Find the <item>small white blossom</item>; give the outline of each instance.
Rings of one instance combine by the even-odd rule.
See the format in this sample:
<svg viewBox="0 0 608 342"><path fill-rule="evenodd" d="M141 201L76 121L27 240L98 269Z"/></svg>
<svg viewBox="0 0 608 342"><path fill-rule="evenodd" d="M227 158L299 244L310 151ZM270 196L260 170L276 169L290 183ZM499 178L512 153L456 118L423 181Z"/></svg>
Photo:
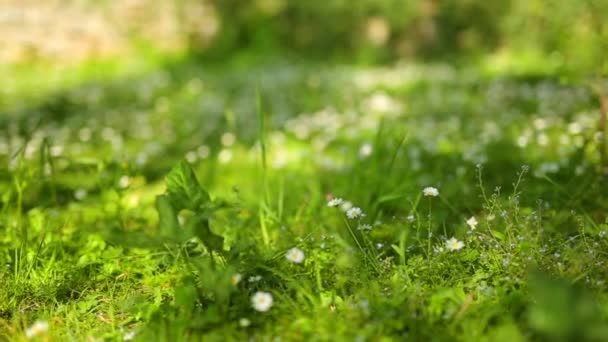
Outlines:
<svg viewBox="0 0 608 342"><path fill-rule="evenodd" d="M124 189L128 187L130 184L130 180L129 176L125 175L121 177L120 178L118 184L120 188Z"/></svg>
<svg viewBox="0 0 608 342"><path fill-rule="evenodd" d="M352 208L353 206L353 204L352 203L348 201L344 201L340 206L341 210L345 212Z"/></svg>
<svg viewBox="0 0 608 342"><path fill-rule="evenodd" d="M409 222L414 222L416 218L415 217L415 216L410 214L410 216L409 214L406 218L406 220Z"/></svg>
<svg viewBox="0 0 608 342"><path fill-rule="evenodd" d="M346 212L346 216L351 219L353 219L366 216L362 211L361 209L357 207L355 207L348 209Z"/></svg>
<svg viewBox="0 0 608 342"><path fill-rule="evenodd" d="M265 312L269 310L273 304L273 298L271 294L266 292L258 291L252 297L251 302L252 300L252 305L255 310L261 312Z"/></svg>
<svg viewBox="0 0 608 342"><path fill-rule="evenodd" d="M294 247L287 251L286 256L287 260L294 263L301 263L304 261L305 257L304 253L301 249Z"/></svg>
<svg viewBox="0 0 608 342"><path fill-rule="evenodd" d="M464 243L462 241L458 241L456 238L452 237L452 238L446 241L446 249L450 251L456 251L461 249L464 247Z"/></svg>
<svg viewBox="0 0 608 342"><path fill-rule="evenodd" d="M239 325L244 328L249 326L251 323L251 321L249 319L245 318L241 318L239 321Z"/></svg>
<svg viewBox="0 0 608 342"><path fill-rule="evenodd" d="M136 332L134 330L126 332L123 336L123 340L126 341L130 341L134 339L136 335Z"/></svg>
<svg viewBox="0 0 608 342"><path fill-rule="evenodd" d="M263 278L259 275L255 275L257 276L250 276L248 279L249 282L251 283L260 281Z"/></svg>
<svg viewBox="0 0 608 342"><path fill-rule="evenodd" d="M372 230L372 226L369 224L363 224L358 227L358 230L365 231L370 231Z"/></svg>
<svg viewBox="0 0 608 342"><path fill-rule="evenodd" d="M25 333L27 338L30 339L41 336L47 333L49 329L49 326L48 322L44 321L37 320L31 326L26 329Z"/></svg>
<svg viewBox="0 0 608 342"><path fill-rule="evenodd" d="M437 188L431 187L427 187L423 189L423 192L424 196L430 196L435 197L439 195L439 192Z"/></svg>
<svg viewBox="0 0 608 342"><path fill-rule="evenodd" d="M472 216L466 221L467 225L472 229L470 230L475 230L477 225L478 225L478 222L474 216Z"/></svg>
<svg viewBox="0 0 608 342"><path fill-rule="evenodd" d="M330 207L336 207L343 204L344 202L344 200L340 198L334 198L329 201L328 201L327 205Z"/></svg>
<svg viewBox="0 0 608 342"><path fill-rule="evenodd" d="M80 201L86 198L88 194L87 190L83 188L78 188L74 193L74 197L78 200Z"/></svg>
<svg viewBox="0 0 608 342"><path fill-rule="evenodd" d="M372 144L368 143L366 143L362 145L359 151L359 156L360 158L364 158L369 156L371 155L373 151L373 147Z"/></svg>

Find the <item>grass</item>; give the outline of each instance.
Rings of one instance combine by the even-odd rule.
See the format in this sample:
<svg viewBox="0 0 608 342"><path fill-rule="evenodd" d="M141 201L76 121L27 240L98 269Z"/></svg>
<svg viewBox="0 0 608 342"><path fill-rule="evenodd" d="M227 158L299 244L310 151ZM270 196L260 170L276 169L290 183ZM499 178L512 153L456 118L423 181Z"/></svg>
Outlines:
<svg viewBox="0 0 608 342"><path fill-rule="evenodd" d="M50 326L35 339L44 341L121 340L131 338L144 341L233 340L327 340L336 341L447 340L478 341L577 340L599 341L608 338L608 303L606 277L607 218L606 179L598 170L597 101L585 87L561 84L557 77L527 78L437 65L414 65L386 68L270 63L248 68L212 68L186 59L158 60L124 77L95 78L85 71L42 93L23 86L3 105L0 146L2 205L0 219L0 339L26 341L26 330L39 319ZM267 312L256 312L250 299L258 290L272 294L273 304ZM361 209L365 216L352 219L339 207L328 207L328 200L338 197ZM291 263L284 255L295 246L305 254L303 263ZM461 250L448 250L447 240L453 237L465 245ZM439 196L423 196L424 187L437 187ZM472 216L479 222L474 228L466 223Z"/></svg>

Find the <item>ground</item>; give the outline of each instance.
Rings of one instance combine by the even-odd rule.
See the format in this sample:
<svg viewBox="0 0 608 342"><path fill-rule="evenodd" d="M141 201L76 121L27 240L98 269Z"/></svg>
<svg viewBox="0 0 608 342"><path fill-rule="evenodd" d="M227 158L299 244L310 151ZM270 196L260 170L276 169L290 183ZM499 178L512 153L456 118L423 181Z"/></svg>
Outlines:
<svg viewBox="0 0 608 342"><path fill-rule="evenodd" d="M607 216L606 179L601 167L598 101L586 85L511 69L406 63L392 67L357 67L296 63L287 59L213 66L180 56L86 64L53 70L32 68L18 74L3 73L0 150L2 203L0 226L0 336L5 340L36 339L54 341L113 340L273 340L294 341L487 340L607 340L608 303L606 278Z"/></svg>

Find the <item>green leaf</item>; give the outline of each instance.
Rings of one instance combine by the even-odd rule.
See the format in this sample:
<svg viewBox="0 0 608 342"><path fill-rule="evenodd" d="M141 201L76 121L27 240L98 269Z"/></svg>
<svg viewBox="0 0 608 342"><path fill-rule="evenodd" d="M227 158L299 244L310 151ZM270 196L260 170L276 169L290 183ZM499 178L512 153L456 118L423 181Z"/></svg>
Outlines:
<svg viewBox="0 0 608 342"><path fill-rule="evenodd" d="M164 237L173 239L179 233L180 227L175 210L172 205L171 200L168 195L160 195L156 197L156 208L159 215L159 219L160 235Z"/></svg>
<svg viewBox="0 0 608 342"><path fill-rule="evenodd" d="M193 232L196 237L198 237L209 251L223 252L223 244L224 238L221 236L214 233L210 230L209 221L209 215L206 213L202 213L190 218L186 224L185 229L190 232Z"/></svg>
<svg viewBox="0 0 608 342"><path fill-rule="evenodd" d="M192 169L188 163L182 160L178 165L173 168L166 178L167 188L168 193L174 208L178 210L185 209L196 211L211 200L208 194L200 185Z"/></svg>

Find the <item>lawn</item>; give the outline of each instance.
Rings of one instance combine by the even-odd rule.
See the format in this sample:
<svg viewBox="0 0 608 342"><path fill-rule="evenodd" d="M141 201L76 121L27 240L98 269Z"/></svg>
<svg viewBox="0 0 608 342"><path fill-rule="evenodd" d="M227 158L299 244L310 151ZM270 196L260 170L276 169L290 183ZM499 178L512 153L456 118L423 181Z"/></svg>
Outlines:
<svg viewBox="0 0 608 342"><path fill-rule="evenodd" d="M608 196L601 150L603 135L597 131L599 100L586 84L565 81L540 62L524 70L514 64L496 69L496 61L459 66L440 63L404 63L391 66L357 66L276 59L208 65L188 57L155 57L143 61L128 59L53 69L42 66L3 72L0 105L0 285L0 340L81 341L198 341L202 340L307 341L603 341L608 340Z"/></svg>

